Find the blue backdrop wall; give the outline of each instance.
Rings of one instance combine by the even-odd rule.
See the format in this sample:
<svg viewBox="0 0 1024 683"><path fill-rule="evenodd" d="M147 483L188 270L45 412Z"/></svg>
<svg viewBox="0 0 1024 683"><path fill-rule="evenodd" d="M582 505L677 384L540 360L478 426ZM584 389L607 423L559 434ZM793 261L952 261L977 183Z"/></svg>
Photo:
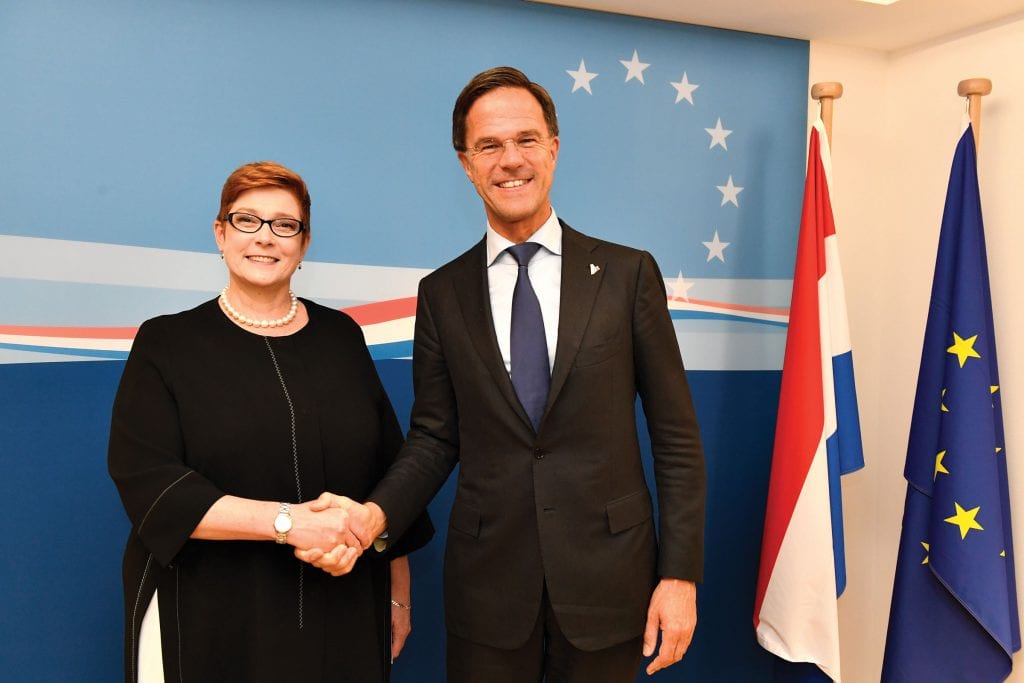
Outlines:
<svg viewBox="0 0 1024 683"><path fill-rule="evenodd" d="M563 140L553 198L558 214L585 232L650 250L661 265L705 440L709 471L707 581L700 587L698 634L684 663L654 677L666 681L758 681L770 678L771 661L754 640L751 615L803 175L808 47L803 42L516 2L457 0L357 2L353 0L246 1L10 0L0 9L0 278L0 490L9 522L0 557L0 664L5 681L117 680L121 661L120 557L128 525L104 466L111 402L135 328L147 317L192 306L215 295L226 279L210 233L223 179L240 163L269 157L302 172L313 195L312 250L295 284L298 293L353 312L361 324L398 414L406 420L411 402L410 355L416 281L457 254L482 236L484 215L450 148L450 112L455 96L473 73L498 64L514 64L550 90L558 108ZM396 669L397 682L442 681L444 641L440 570L451 482L431 506L440 537L414 557L414 634Z"/></svg>

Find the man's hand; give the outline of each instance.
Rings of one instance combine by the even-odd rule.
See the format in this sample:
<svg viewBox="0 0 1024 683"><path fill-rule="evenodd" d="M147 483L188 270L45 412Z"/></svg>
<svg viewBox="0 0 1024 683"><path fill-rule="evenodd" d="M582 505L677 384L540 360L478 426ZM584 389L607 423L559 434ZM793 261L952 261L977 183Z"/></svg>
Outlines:
<svg viewBox="0 0 1024 683"><path fill-rule="evenodd" d="M330 550L342 545L355 547L361 554L362 548L360 540L352 528L350 513L341 507L315 507L311 502L291 506L293 527L288 534L288 543L299 549L306 550L317 548Z"/></svg>
<svg viewBox="0 0 1024 683"><path fill-rule="evenodd" d="M648 657L654 654L659 630L661 631L661 644L657 657L647 666L646 673L650 675L681 660L690 645L696 625L696 588L694 582L677 579L663 578L656 587L651 598L643 640L643 656Z"/></svg>
<svg viewBox="0 0 1024 683"><path fill-rule="evenodd" d="M386 528L386 519L382 509L376 503L370 502L364 505L344 496L340 496L329 492L324 492L315 500L310 502L310 509L314 511L321 511L333 508L339 508L347 513L347 529L358 538L362 550L368 548L379 535L383 533Z"/></svg>
<svg viewBox="0 0 1024 683"><path fill-rule="evenodd" d="M306 504L314 517L338 518L337 536L334 542L317 545L312 543L296 544L295 557L315 566L334 576L339 576L351 572L358 558L386 528L386 518L381 508L372 502L364 505L344 496L324 492L317 499Z"/></svg>

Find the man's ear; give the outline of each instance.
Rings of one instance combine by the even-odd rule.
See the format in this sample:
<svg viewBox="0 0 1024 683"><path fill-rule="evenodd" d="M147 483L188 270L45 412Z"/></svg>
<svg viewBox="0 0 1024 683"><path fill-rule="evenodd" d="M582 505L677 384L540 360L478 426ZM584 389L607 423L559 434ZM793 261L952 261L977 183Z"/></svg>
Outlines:
<svg viewBox="0 0 1024 683"><path fill-rule="evenodd" d="M466 175L468 179L472 182L472 170L471 161L467 153L459 151L457 154L458 159L463 168Z"/></svg>

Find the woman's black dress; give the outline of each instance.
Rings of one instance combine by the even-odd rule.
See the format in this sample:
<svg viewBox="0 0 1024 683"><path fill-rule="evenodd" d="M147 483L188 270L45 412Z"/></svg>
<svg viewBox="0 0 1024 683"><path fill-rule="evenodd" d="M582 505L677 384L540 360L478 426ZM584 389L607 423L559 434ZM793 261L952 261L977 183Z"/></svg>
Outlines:
<svg viewBox="0 0 1024 683"><path fill-rule="evenodd" d="M293 557L293 546L251 541L203 541L188 538L208 509L222 495L273 501L303 502L329 491L363 501L398 452L402 441L399 425L378 377L358 325L344 314L304 300L309 324L289 337L266 337L243 330L227 319L215 299L183 313L150 319L140 327L124 371L114 405L108 465L132 524L124 559L126 680L135 683L140 623L155 589L158 593L164 672L167 681L348 681L366 683L386 680L389 667L389 559L424 545L433 533L425 514L393 549L382 556L369 549L349 575L335 578Z"/></svg>

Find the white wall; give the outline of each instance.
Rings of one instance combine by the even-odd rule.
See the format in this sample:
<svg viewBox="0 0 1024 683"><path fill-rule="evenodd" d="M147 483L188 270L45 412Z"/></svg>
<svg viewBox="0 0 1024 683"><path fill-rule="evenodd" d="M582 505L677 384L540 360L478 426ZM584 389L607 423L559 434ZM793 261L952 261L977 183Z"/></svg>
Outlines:
<svg viewBox="0 0 1024 683"><path fill-rule="evenodd" d="M1024 20L899 53L887 54L811 42L809 82L842 81L846 94L835 105L833 142L834 206L844 270L867 468L843 479L849 584L840 606L844 681L856 683L879 680L906 486L902 473L945 192L964 102L955 92L959 80L985 76L993 81L993 93L983 99L979 170L1000 366L1011 497L1015 507L1018 592L1024 595L1024 467L1018 459L1024 454L1024 310L1019 298L1024 286L1024 228L1019 203L1024 189ZM1017 654L1009 682L1024 683L1024 656Z"/></svg>

